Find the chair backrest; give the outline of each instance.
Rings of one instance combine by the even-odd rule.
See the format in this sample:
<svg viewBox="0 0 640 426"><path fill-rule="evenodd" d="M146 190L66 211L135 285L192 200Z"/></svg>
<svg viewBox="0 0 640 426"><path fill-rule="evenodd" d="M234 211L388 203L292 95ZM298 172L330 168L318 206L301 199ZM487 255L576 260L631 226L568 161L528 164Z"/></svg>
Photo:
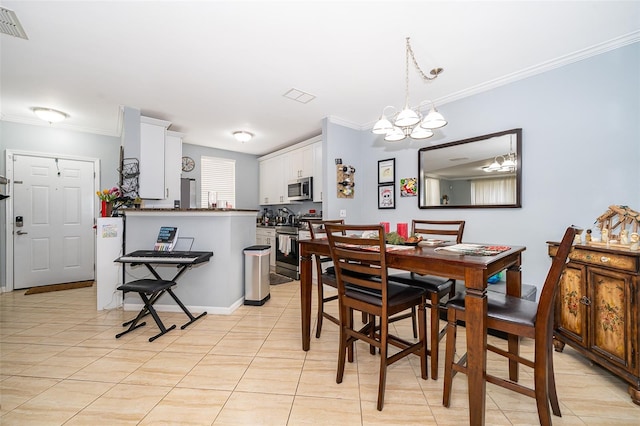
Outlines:
<svg viewBox="0 0 640 426"><path fill-rule="evenodd" d="M325 226L331 254L336 272L339 296L345 296L345 286L355 286L380 292L383 300L387 300L387 278L385 232L382 225L350 225L327 223ZM370 238L365 233L377 236Z"/></svg>
<svg viewBox="0 0 640 426"><path fill-rule="evenodd" d="M536 339L540 333L547 333L546 336L549 340L552 336L548 333L552 330L553 322L553 315L554 303L560 280L564 271L567 260L572 248L573 241L578 229L572 226L567 228L555 255L552 260L552 263L544 283L538 303L538 309L536 315Z"/></svg>
<svg viewBox="0 0 640 426"><path fill-rule="evenodd" d="M326 229L324 224L328 223L337 224L344 224L344 219L325 220L319 219L307 219L305 220L308 224L309 231L312 239L324 237L326 233Z"/></svg>
<svg viewBox="0 0 640 426"><path fill-rule="evenodd" d="M456 243L461 243L464 231L465 221L459 220L449 220L445 221L433 220L412 220L412 234L417 234L422 236L426 239L450 239L454 238Z"/></svg>

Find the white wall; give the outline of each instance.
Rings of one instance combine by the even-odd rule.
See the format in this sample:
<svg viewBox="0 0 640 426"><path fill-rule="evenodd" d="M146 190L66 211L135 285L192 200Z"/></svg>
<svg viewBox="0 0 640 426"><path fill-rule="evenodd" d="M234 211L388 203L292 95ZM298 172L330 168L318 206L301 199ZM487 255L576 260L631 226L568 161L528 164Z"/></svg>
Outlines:
<svg viewBox="0 0 640 426"><path fill-rule="evenodd" d="M340 209L347 209L349 221L365 223L391 222L393 231L397 222L410 222L413 218L462 219L467 220L464 239L470 242L489 242L527 246L522 267L524 283L541 286L550 265L545 241L558 241L568 225L574 224L586 228L592 227L596 218L612 204L623 204L640 211L640 42L489 91L438 107L450 123L428 141L405 141L398 143L388 143L368 130L357 131L326 121L327 170L333 167L333 158L341 156L345 163L355 163L357 170L356 197L352 200L337 200L334 192L327 191L328 199L325 205L325 218L337 218ZM418 209L418 197L399 197L399 178L418 176L418 148L506 130L513 128L523 128L523 166L522 209ZM377 210L377 161L388 158L396 158L396 210ZM328 186L335 186L335 177L329 176Z"/></svg>

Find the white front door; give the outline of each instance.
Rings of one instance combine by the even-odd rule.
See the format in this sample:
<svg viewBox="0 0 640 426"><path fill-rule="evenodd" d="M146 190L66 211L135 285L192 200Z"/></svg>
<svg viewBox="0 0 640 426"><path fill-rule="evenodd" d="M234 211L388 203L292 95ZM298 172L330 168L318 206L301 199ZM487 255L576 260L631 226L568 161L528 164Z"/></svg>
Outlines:
<svg viewBox="0 0 640 426"><path fill-rule="evenodd" d="M93 225L95 199L94 188L94 162L15 154L13 158L14 182L14 289L94 279L95 235Z"/></svg>

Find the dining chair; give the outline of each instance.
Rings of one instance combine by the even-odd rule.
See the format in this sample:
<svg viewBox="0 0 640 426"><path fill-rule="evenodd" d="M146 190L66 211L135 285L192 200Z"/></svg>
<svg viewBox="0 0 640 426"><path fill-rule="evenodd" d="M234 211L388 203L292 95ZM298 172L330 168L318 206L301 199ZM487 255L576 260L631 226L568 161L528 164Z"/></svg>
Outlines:
<svg viewBox="0 0 640 426"><path fill-rule="evenodd" d="M508 295L493 293L487 298L487 328L516 336L534 339L534 361L522 357L517 353L487 344L485 349L505 357L511 361L533 368L534 380L534 388L525 387L514 380L501 378L487 373L485 381L536 399L539 420L541 425L551 425L549 403L555 416L561 416L554 378L552 349L554 300L577 229L573 227L568 227L555 255L544 283L539 301L535 302ZM452 389L452 379L457 372L466 373L467 354L462 355L455 363L457 320L465 320L465 303L463 295L457 295L447 302L448 314L444 380L443 405L449 408ZM485 348L473 348L479 352Z"/></svg>
<svg viewBox="0 0 640 426"><path fill-rule="evenodd" d="M412 272L390 274L389 280L400 283L424 288L427 293L427 305L430 309L430 346L428 351L431 357L431 376L434 381L438 376L439 343L446 333L446 325L441 328L440 323L441 304L446 295L450 298L455 295L455 280L451 279L427 275L422 275ZM458 243L462 242L465 221L459 220L449 220L445 221L433 220L412 220L411 234L416 234L423 237L425 242L440 240L452 240ZM411 317L415 337L416 333L416 317L415 308L407 313L401 314L392 319L392 322Z"/></svg>
<svg viewBox="0 0 640 426"><path fill-rule="evenodd" d="M318 295L317 324L316 331L316 338L320 338L324 317L339 326L339 319L325 311L324 304L339 299L337 294L325 297L324 292L324 285L337 289L337 283L335 269L331 266L325 269L323 266L332 261L331 257L314 255L316 268ZM344 224L344 219L328 220L324 221L320 219L307 219L310 235L312 239L326 237L325 223Z"/></svg>
<svg viewBox="0 0 640 426"><path fill-rule="evenodd" d="M383 409L387 367L408 355L415 354L419 356L421 367L421 378L428 379L427 364L425 307L426 291L422 288L389 282L387 278L386 249L384 229L381 225L345 225L325 223L330 251L337 277L340 315L340 342L336 383L342 383L347 355L349 362L353 362L353 354L356 340L360 340L379 350L380 358L377 410ZM419 336L417 342L411 342L391 333L389 325L389 317L412 307L417 307ZM362 328L357 329L354 324L353 310L365 312L368 320ZM401 348L399 352L390 353L389 344ZM380 326L376 325L376 318L380 318ZM367 233L371 235L375 234L375 238L368 238Z"/></svg>

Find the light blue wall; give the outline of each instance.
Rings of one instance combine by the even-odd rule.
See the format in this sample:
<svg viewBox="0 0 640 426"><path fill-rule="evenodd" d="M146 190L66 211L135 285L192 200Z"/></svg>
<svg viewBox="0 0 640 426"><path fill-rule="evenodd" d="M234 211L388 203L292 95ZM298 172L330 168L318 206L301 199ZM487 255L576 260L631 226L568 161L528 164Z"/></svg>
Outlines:
<svg viewBox="0 0 640 426"><path fill-rule="evenodd" d="M392 230L397 222L410 222L412 218L466 219L465 241L490 242L527 246L522 265L524 283L541 285L550 264L545 241L560 239L566 226L573 224L586 228L592 227L596 218L607 210L610 204L623 204L640 211L640 42L600 55L439 107L450 123L429 140L385 143L380 136L364 131L347 135L342 126L330 122L326 123L328 158L342 157L344 161L360 164L357 175L356 197L352 200L336 200L329 191L324 218L337 218L340 208L347 208L349 221L376 223L382 220L392 222ZM400 177L418 177L417 149L424 147L513 128L523 128L523 188L521 209L467 209L419 210L417 197L396 198L396 210L377 210L377 160L396 158L396 193Z"/></svg>
<svg viewBox="0 0 640 426"><path fill-rule="evenodd" d="M38 126L0 121L0 152L2 156L0 163L0 175L6 175L5 153L7 149L34 152L72 155L100 159L100 187L109 187L118 184L119 155L121 138L60 129L53 126ZM199 158L204 155L236 159L236 207L246 209L258 209L258 167L257 156L185 144L183 144L183 154L192 156L198 164L192 173L183 173L184 177L193 177L200 181ZM5 251L7 234L5 227L5 205L0 203L0 272L0 287L5 287L6 255Z"/></svg>
<svg viewBox="0 0 640 426"><path fill-rule="evenodd" d="M50 126L36 126L0 121L0 152L2 156L0 163L0 175L6 175L6 149L65 155L69 155L100 159L101 179L101 185L112 186L118 182L117 173L119 153L120 138L65 130ZM5 287L6 255L6 248L7 231L5 227L6 209L6 200L0 206L0 267L0 287Z"/></svg>
<svg viewBox="0 0 640 426"><path fill-rule="evenodd" d="M259 210L260 207L258 203L259 195L258 174L259 170L257 156L224 150L209 148L197 145L183 143L183 156L189 156L195 160L196 166L192 172L183 172L182 177L196 179L196 200L198 207L200 204L200 189L201 157L206 156L232 159L236 161L236 208Z"/></svg>
<svg viewBox="0 0 640 426"><path fill-rule="evenodd" d="M541 285L549 265L545 241L559 239L566 225L575 224L587 228L612 204L624 204L640 210L640 72L640 42L600 55L439 107L450 123L433 138L422 142L411 141L389 144L376 135L342 126L327 119L323 120L324 180L324 218L336 218L344 208L349 222L409 222L414 218L458 218L466 220L465 240L502 243L527 246L523 261L523 282ZM422 147L519 127L523 128L523 192L521 209L475 209L419 210L417 197L403 198L396 194L396 210L377 210L377 161L389 158L396 158L396 183L402 177L418 177L417 150ZM101 186L117 182L119 138L67 131L49 127L0 122L0 149L14 149L95 157L101 160ZM197 159L202 155L236 158L238 208L258 209L258 161L254 156L184 144L183 153ZM356 168L354 199L337 199L335 157ZM4 234L0 233L0 267L4 268ZM198 167L184 177L199 178ZM5 163L0 161L0 174L5 174ZM4 209L0 209L3 224Z"/></svg>
<svg viewBox="0 0 640 426"><path fill-rule="evenodd" d="M6 165L4 159L6 149L45 153L72 155L100 159L101 175L100 186L112 186L118 182L118 167L120 138L62 129L52 126L38 126L0 121L0 136L3 159L0 174L5 175Z"/></svg>

